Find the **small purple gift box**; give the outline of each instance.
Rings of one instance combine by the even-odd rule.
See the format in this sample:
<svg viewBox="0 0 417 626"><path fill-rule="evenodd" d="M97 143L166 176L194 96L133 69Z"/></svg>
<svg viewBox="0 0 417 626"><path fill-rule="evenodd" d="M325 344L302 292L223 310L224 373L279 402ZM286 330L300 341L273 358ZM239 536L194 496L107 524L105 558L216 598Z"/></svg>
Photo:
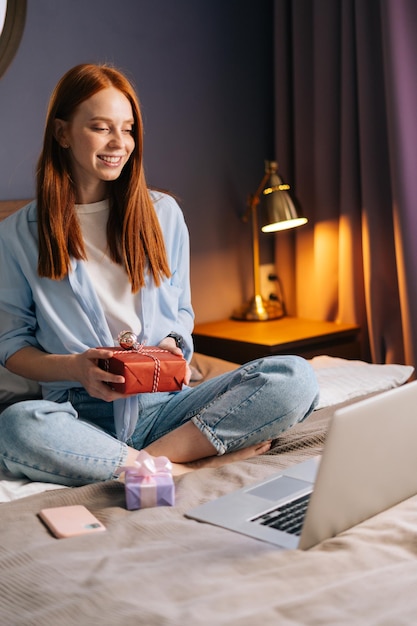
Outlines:
<svg viewBox="0 0 417 626"><path fill-rule="evenodd" d="M126 505L129 510L153 507L158 506L173 506L175 503L175 487L171 473L172 465L167 457L153 457L146 452L142 450L138 454L134 467L125 467L121 470L125 472L125 483Z"/></svg>

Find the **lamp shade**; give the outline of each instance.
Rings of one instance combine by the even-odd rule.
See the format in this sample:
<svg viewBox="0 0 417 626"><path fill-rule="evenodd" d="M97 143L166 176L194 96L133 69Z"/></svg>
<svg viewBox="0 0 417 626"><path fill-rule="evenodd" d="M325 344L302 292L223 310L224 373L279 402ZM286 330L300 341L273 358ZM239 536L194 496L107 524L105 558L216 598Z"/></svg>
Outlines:
<svg viewBox="0 0 417 626"><path fill-rule="evenodd" d="M308 220L300 215L288 191L290 189L289 185L283 183L276 171L277 165L275 162L269 162L269 168L270 176L267 184L262 193L265 197L266 213L266 219L260 230L266 233L289 229L300 226L306 223Z"/></svg>

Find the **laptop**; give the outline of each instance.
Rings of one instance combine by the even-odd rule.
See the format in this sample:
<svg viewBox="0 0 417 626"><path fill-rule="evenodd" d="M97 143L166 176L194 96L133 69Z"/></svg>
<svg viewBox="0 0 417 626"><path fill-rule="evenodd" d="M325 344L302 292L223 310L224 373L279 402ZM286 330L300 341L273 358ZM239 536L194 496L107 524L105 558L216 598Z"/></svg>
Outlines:
<svg viewBox="0 0 417 626"><path fill-rule="evenodd" d="M416 381L336 410L332 418L322 455L295 465L270 478L203 504L187 512L186 517L222 527L273 544L284 549L307 549L354 526L412 496L417 494L417 381ZM297 512L292 511L288 522L288 508L301 509L302 521L297 521Z"/></svg>

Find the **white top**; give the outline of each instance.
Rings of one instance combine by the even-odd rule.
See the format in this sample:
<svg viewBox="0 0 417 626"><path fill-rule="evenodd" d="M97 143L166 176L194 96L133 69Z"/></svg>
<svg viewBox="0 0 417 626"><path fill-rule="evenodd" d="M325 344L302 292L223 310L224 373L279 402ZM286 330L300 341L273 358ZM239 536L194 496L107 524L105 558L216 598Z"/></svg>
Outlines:
<svg viewBox="0 0 417 626"><path fill-rule="evenodd" d="M131 286L125 269L111 260L108 250L106 230L109 213L109 201L105 200L96 203L76 205L85 245L87 256L86 268L104 311L105 316L116 345L118 334L123 330L131 330L138 336L141 331L141 322L139 317L140 307L140 298L139 293L133 294L131 290Z"/></svg>

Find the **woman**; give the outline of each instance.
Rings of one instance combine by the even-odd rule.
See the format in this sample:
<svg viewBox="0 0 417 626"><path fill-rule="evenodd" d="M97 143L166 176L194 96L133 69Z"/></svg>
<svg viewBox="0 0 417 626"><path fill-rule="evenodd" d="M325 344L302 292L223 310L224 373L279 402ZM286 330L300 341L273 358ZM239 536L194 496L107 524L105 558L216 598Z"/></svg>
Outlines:
<svg viewBox="0 0 417 626"><path fill-rule="evenodd" d="M170 457L176 473L203 466L213 466L267 452L271 439L309 415L317 401L318 390L314 374L307 362L297 357L270 357L249 363L231 373L176 393L149 393L127 398L111 389L109 383L124 382L123 377L101 370L97 360L109 358L118 333L126 329L135 333L143 344L157 345L191 360L193 315L190 297L188 232L178 205L169 195L147 190L142 163L142 123L137 97L128 79L111 67L84 64L67 71L53 92L47 116L43 147L37 168L37 199L0 224L0 312L2 322L0 336L0 362L15 373L41 382L44 400L17 402L0 415L0 458L4 467L15 475L71 486L116 478L120 467L134 464L139 449L146 449L149 454Z"/></svg>

